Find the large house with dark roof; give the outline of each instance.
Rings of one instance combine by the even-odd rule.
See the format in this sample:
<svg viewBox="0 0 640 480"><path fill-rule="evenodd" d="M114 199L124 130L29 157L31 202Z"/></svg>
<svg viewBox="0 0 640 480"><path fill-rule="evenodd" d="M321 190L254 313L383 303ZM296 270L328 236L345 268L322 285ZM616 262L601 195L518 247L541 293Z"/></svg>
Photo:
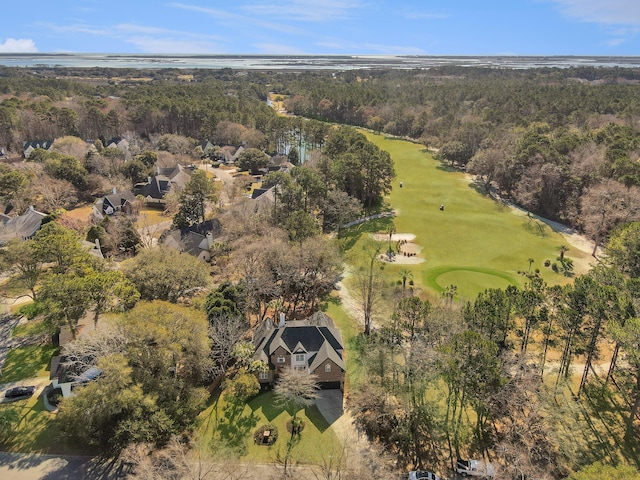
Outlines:
<svg viewBox="0 0 640 480"><path fill-rule="evenodd" d="M29 157L34 150L39 149L50 150L53 144L54 140L34 140L30 141L25 141L23 144L23 155L25 159L29 158Z"/></svg>
<svg viewBox="0 0 640 480"><path fill-rule="evenodd" d="M113 193L97 200L93 207L93 215L100 220L106 216L110 216L119 213L130 215L138 214L138 211L135 202L135 196L130 192L123 192L119 193L114 189Z"/></svg>
<svg viewBox="0 0 640 480"><path fill-rule="evenodd" d="M142 182L135 185L134 190L134 195L141 195L147 199L161 200L169 191L183 188L190 181L191 175L189 171L180 165L163 168L157 167L156 175L152 177L148 177L147 182Z"/></svg>
<svg viewBox="0 0 640 480"><path fill-rule="evenodd" d="M346 366L343 356L343 347L341 335L331 318L321 312L317 312L307 319L302 321L291 321L285 322L283 314L277 327L271 319L267 319L257 327L253 337L253 342L256 348L253 359L264 361L269 367L268 371L259 373L258 378L262 386L272 385L276 380L280 371L287 368L302 370L317 376L320 387L326 389L335 388L343 389Z"/></svg>

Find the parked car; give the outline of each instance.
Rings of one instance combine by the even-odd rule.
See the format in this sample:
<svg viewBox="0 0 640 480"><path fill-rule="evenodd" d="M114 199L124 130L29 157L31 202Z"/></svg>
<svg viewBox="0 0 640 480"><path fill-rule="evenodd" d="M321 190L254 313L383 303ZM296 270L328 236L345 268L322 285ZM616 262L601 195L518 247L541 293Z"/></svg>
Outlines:
<svg viewBox="0 0 640 480"><path fill-rule="evenodd" d="M493 479L495 475L495 471L494 467L491 463L487 463L481 460L465 460L457 459L456 471L463 476L470 476L484 478Z"/></svg>
<svg viewBox="0 0 640 480"><path fill-rule="evenodd" d="M5 393L5 398L9 398L30 397L34 394L36 387L34 386L19 386L7 390Z"/></svg>
<svg viewBox="0 0 640 480"><path fill-rule="evenodd" d="M440 480L440 477L436 474L432 472L428 471L410 471L408 477L409 480Z"/></svg>

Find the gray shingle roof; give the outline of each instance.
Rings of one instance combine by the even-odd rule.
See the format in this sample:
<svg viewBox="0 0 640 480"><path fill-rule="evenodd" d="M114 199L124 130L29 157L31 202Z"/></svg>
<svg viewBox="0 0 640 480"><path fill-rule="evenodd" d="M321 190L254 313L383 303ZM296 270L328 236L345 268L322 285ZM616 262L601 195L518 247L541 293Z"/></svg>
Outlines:
<svg viewBox="0 0 640 480"><path fill-rule="evenodd" d="M24 240L32 237L39 229L46 214L37 211L31 208L29 208L25 213L17 217L2 220L0 224L0 245L4 245L9 241L16 238Z"/></svg>

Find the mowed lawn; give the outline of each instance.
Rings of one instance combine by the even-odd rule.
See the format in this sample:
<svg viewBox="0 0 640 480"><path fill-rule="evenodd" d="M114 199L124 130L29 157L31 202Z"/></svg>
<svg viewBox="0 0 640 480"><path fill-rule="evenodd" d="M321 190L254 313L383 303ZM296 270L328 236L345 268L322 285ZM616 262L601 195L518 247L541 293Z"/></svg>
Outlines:
<svg viewBox="0 0 640 480"><path fill-rule="evenodd" d="M458 298L469 299L488 288L504 288L511 284L521 286L527 281L518 271L529 272L529 258L534 259L531 270L539 269L545 281L550 284L565 283L570 279L544 265L545 259L556 263L560 245L566 245L566 240L543 223L523 215L517 215L508 207L477 191L464 173L449 170L424 150L424 146L407 141L387 138L367 132L362 132L374 143L390 153L395 163L397 177L393 184L393 191L386 199L399 214L392 220L398 233L412 233L416 235L415 242L423 248L421 255L427 261L418 265L388 265L387 270L394 276L402 267L410 270L416 283L438 294L450 285L457 285ZM571 247L567 254L568 258L584 258L589 255ZM444 205L444 211L439 210L440 205Z"/></svg>
<svg viewBox="0 0 640 480"><path fill-rule="evenodd" d="M240 459L246 463L272 463L284 455L291 436L287 429L287 423L291 418L292 412L278 405L272 391L261 393L246 403L234 403L226 401L225 396L217 394L213 397L207 409L200 414L200 427L198 431L198 444L208 446L209 456L215 457ZM305 425L292 451L291 456L294 463L319 463L330 447L340 444L334 432L320 413L316 405L297 410L297 417L304 420ZM271 446L255 444L253 439L255 430L267 424L275 426L278 431L277 441Z"/></svg>

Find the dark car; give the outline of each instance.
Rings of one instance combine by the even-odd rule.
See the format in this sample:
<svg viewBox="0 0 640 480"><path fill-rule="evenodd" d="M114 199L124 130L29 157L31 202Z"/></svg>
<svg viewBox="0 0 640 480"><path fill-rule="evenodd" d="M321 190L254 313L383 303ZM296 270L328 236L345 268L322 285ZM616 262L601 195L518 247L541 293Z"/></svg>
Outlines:
<svg viewBox="0 0 640 480"><path fill-rule="evenodd" d="M19 386L10 389L5 392L5 398L31 397L34 393L37 387L33 386Z"/></svg>
<svg viewBox="0 0 640 480"><path fill-rule="evenodd" d="M408 476L409 480L440 480L439 476L432 472L426 471L411 471Z"/></svg>

